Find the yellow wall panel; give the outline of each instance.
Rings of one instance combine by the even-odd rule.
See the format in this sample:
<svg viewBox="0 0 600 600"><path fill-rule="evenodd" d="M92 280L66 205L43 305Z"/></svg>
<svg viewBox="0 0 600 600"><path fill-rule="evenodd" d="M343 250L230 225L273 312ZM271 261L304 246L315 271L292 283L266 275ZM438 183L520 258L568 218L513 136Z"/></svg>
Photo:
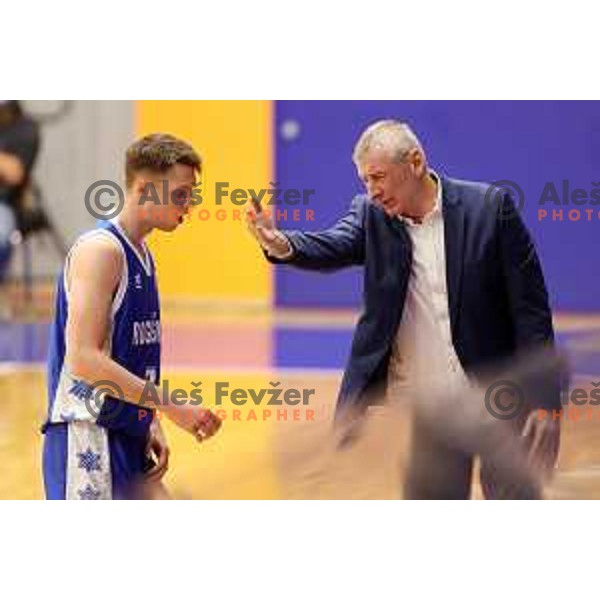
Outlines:
<svg viewBox="0 0 600 600"><path fill-rule="evenodd" d="M272 103L268 101L138 101L136 107L136 127L138 136L160 131L170 133L188 140L202 156L204 164L202 183L202 204L195 209L188 221L172 234L157 233L151 236L150 243L157 262L162 295L188 299L237 301L269 305L272 297L271 269L244 228L243 222L234 220L237 212L241 217L243 207L233 205L228 199L220 206L216 205L215 191L217 182L228 182L230 192L236 188L251 189L269 188L272 177ZM217 210L223 216L224 220L217 220Z"/></svg>

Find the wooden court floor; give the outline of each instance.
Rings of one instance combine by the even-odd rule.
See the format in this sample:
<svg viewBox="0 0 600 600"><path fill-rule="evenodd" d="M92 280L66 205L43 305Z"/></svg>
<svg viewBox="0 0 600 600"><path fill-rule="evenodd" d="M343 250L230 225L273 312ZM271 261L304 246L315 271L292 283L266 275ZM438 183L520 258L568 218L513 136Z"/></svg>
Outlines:
<svg viewBox="0 0 600 600"><path fill-rule="evenodd" d="M325 369L273 364L270 331L277 320L297 329L321 327L352 327L354 316L290 313L278 317L252 314L219 315L199 318L185 312L175 311L168 315L165 376L173 387L190 390L192 381L202 380L205 403L225 412L222 431L213 440L201 445L166 421L164 425L171 445L171 467L165 481L174 497L201 499L380 499L401 498L401 481L408 437L407 421L388 419L384 409L372 411L364 436L351 450L341 453L332 447L329 429L341 373L339 369ZM43 495L40 462L42 436L39 431L46 409L45 369L39 355L32 360L3 362L0 367L0 455L1 459L0 499L41 499ZM556 476L546 490L547 498L582 499L600 498L600 411L592 417L563 419L561 452ZM275 380L281 389L314 389L309 407L314 413L307 416L306 407L234 406L227 398L217 408L213 392L217 383L225 380L231 389L272 389ZM600 318L572 316L559 319L559 328L586 332L600 330ZM599 370L578 374L582 386L588 386L592 377L600 382ZM579 349L589 353L598 350L598 338L593 338ZM476 482L472 496L481 497ZM219 341L219 331L225 337Z"/></svg>

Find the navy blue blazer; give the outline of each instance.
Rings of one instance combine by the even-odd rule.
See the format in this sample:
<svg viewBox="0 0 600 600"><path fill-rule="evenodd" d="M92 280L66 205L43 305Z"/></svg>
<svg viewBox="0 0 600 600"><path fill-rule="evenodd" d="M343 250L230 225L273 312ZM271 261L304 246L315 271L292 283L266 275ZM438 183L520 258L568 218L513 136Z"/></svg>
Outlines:
<svg viewBox="0 0 600 600"><path fill-rule="evenodd" d="M463 181L441 177L448 298L453 345L465 372L476 377L492 365L496 365L538 345L553 345L554 337L551 312L541 266L531 238L509 195L501 194L495 208L485 201L490 184ZM331 228L317 232L284 231L294 250L292 258L285 261L269 258L274 263L286 262L301 269L333 270L353 265L364 265L363 310L356 328L338 399L337 411L352 406L363 408L379 400L384 390L392 345L401 319L411 268L411 241L404 224L398 218L390 217L364 194L353 198L349 212ZM558 387L538 400L541 407L560 408L560 391Z"/></svg>

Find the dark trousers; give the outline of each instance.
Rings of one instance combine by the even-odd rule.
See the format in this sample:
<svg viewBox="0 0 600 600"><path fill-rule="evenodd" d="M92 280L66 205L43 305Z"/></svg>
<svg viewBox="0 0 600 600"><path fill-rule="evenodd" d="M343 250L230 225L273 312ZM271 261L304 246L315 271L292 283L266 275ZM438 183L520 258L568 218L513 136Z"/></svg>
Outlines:
<svg viewBox="0 0 600 600"><path fill-rule="evenodd" d="M502 423L498 423L498 428L493 431L482 431L479 439L469 439L463 448L455 440L446 438L441 429L434 427L424 419L415 417L413 421L410 452L404 487L404 498L409 499L469 499L470 495L474 458L478 454L481 460L480 480L485 497L489 499L541 499L541 488L538 482L534 479L526 466L526 449L518 445L519 439ZM515 423L513 427L521 428L522 423Z"/></svg>

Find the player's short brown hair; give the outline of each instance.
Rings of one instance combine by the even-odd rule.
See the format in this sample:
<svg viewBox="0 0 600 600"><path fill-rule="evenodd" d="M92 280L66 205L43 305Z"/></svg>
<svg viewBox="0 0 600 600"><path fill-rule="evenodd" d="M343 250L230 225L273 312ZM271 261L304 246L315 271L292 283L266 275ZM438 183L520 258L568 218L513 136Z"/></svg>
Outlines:
<svg viewBox="0 0 600 600"><path fill-rule="evenodd" d="M129 146L126 152L125 179L127 187L130 187L136 174L144 170L158 174L163 173L176 164L182 164L192 167L196 171L200 172L202 162L200 157L190 144L170 134L162 133L153 133L139 139Z"/></svg>

